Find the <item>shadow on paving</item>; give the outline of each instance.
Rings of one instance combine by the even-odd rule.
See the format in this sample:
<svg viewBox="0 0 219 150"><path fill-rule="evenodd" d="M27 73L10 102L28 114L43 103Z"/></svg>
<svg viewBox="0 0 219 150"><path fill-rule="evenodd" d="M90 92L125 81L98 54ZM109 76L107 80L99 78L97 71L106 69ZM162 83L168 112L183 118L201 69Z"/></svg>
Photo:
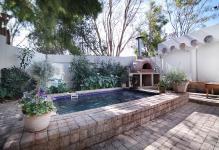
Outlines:
<svg viewBox="0 0 219 150"><path fill-rule="evenodd" d="M207 150L214 149L219 149L219 107L202 105L192 103L188 103L182 107L170 112L136 128L114 137L111 139L101 143L95 145L87 149L101 150L105 149L109 149L116 150L116 149L123 150L127 150L159 149L161 150L166 149L190 149L194 150L199 149Z"/></svg>
<svg viewBox="0 0 219 150"><path fill-rule="evenodd" d="M0 105L0 149L3 149L4 144L6 140L10 134L10 133L15 131L18 128L23 126L22 115L22 113L18 105L17 101L12 101L14 102L9 102L1 104Z"/></svg>

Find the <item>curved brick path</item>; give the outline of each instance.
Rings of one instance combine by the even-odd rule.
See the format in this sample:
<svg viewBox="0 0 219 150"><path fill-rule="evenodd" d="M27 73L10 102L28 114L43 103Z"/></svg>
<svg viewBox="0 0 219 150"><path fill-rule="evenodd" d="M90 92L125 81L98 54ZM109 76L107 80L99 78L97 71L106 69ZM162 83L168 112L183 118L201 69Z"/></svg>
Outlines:
<svg viewBox="0 0 219 150"><path fill-rule="evenodd" d="M178 150L219 150L219 107L202 105L192 103L188 103L181 108L179 108L167 114L134 129L117 136L112 139L96 145L88 149L97 150L152 150L165 150L169 149Z"/></svg>

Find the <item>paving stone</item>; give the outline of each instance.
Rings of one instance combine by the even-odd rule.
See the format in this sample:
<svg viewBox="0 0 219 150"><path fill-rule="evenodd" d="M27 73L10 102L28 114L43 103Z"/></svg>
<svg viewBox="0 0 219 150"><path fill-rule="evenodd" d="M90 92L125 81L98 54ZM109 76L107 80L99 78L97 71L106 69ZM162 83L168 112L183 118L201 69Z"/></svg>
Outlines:
<svg viewBox="0 0 219 150"><path fill-rule="evenodd" d="M139 149L203 149L218 149L219 145L219 107L201 105L192 103L186 103L183 98L186 98L186 94L181 97L173 94L163 94L143 99L122 104L118 104L97 109L65 115L56 116L52 117L51 122L46 132L40 132L36 134L27 133L22 131L22 123L19 123L11 128L8 126L14 124L18 120L13 121L10 115L1 115L1 108L0 111L0 128L1 126L0 134L8 136L9 133L5 132L11 129L15 133L22 133L10 138L6 142L5 147L16 148L19 143L23 149L42 149L46 148L51 149L80 149L84 148L89 149L99 149L103 150L108 149L116 150ZM166 100L169 98L172 98L176 100ZM87 147L88 144L91 147Z"/></svg>
<svg viewBox="0 0 219 150"><path fill-rule="evenodd" d="M203 149L207 150L208 149L212 149L219 150L219 144L217 144L219 140L219 132L216 131L217 126L208 127L204 126L205 122L209 120L209 117L213 117L215 120L219 119L219 115L215 115L219 112L219 107L210 107L193 103L189 103L184 106L172 112L171 113L149 122L141 125L141 128L137 127L111 139L111 141L120 139L122 144L123 144L129 149L140 149L139 147L145 147L141 149L161 150L167 149L176 150L187 150L191 149L194 150ZM215 109L211 113L213 114L209 114L209 109ZM128 142L130 137L132 142ZM137 147L138 144L141 144L141 146ZM139 136L141 138L136 138ZM104 150L106 149L102 148Z"/></svg>
<svg viewBox="0 0 219 150"><path fill-rule="evenodd" d="M48 136L49 140L56 139L60 138L59 137L59 132L58 128L53 130L48 130Z"/></svg>

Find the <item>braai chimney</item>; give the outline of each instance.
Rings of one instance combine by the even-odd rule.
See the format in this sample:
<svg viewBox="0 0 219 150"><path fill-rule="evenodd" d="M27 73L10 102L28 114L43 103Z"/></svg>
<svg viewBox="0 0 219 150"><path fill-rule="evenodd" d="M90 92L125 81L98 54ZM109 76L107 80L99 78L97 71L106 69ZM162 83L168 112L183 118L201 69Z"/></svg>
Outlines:
<svg viewBox="0 0 219 150"><path fill-rule="evenodd" d="M144 37L140 36L136 38L137 42L138 52L137 50L138 54L137 55L138 59L141 59L142 57L142 52L144 48L144 45L142 39Z"/></svg>

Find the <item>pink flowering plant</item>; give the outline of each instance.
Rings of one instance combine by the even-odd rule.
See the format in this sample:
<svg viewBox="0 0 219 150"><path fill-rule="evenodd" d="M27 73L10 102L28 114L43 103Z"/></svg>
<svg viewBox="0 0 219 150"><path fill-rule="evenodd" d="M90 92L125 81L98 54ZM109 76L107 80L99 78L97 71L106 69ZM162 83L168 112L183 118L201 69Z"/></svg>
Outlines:
<svg viewBox="0 0 219 150"><path fill-rule="evenodd" d="M37 90L35 90L28 93L24 93L24 95L21 100L20 103L22 108L22 112L26 115L33 116L39 116L56 110L55 106L54 106L52 101L48 101L46 96L45 91L40 88Z"/></svg>

